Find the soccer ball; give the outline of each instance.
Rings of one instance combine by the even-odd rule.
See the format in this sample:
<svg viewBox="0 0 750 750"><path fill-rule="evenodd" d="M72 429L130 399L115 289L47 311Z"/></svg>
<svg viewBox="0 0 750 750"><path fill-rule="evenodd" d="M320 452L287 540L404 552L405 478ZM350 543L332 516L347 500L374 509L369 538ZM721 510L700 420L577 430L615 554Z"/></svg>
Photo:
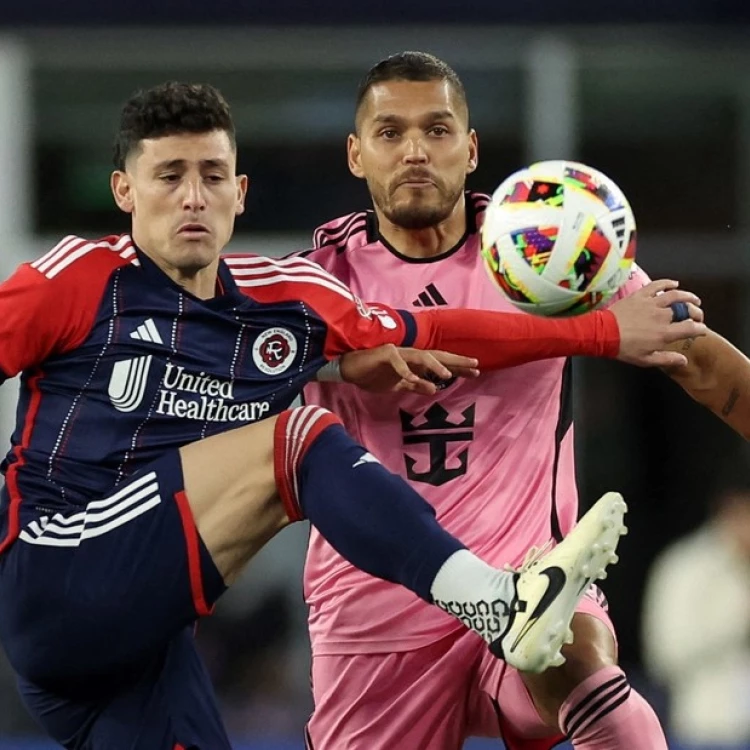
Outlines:
<svg viewBox="0 0 750 750"><path fill-rule="evenodd" d="M481 232L482 254L491 278L514 306L528 312L541 315L574 315L597 308L610 299L627 279L635 257L636 229L633 213L623 193L612 180L593 168L574 162L557 160L536 163L511 175L496 189L486 210Z"/></svg>

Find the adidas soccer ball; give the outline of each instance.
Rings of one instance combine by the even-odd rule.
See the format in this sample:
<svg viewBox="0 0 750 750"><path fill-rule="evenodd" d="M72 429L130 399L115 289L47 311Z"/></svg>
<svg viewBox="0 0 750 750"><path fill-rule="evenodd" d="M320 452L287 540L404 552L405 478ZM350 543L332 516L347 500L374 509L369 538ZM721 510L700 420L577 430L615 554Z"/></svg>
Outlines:
<svg viewBox="0 0 750 750"><path fill-rule="evenodd" d="M605 175L585 165L567 161L545 161L534 164L511 175L495 191L487 208L481 232L482 254L491 277L513 305L522 310L541 315L572 315L585 312L604 304L628 278L635 254L636 227L632 211L622 191Z"/></svg>

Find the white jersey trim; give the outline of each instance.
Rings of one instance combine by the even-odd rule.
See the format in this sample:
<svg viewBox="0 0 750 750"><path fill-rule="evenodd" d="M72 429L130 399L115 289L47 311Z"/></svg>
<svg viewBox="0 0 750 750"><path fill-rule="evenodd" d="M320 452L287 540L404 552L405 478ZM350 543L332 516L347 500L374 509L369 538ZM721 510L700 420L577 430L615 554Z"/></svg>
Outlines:
<svg viewBox="0 0 750 750"><path fill-rule="evenodd" d="M73 235L68 235L47 253L32 263L30 265L51 280L53 278L66 268L92 251L98 249L107 249L118 254L122 259L131 259L131 264L140 265L130 235L123 235L113 242L102 240L92 242Z"/></svg>
<svg viewBox="0 0 750 750"><path fill-rule="evenodd" d="M355 297L348 287L315 263L301 258L293 258L278 260L266 258L249 256L251 257L228 257L224 259L239 287L253 287L266 286L279 283L301 283L314 284L328 289L340 295L350 301L354 301Z"/></svg>
<svg viewBox="0 0 750 750"><path fill-rule="evenodd" d="M44 516L28 524L19 534L19 539L27 543L41 546L78 547L84 540L104 535L124 525L160 504L161 500L156 472L150 472L120 489L114 494L104 499L90 502L85 510L66 516L60 513L56 514L51 518Z"/></svg>

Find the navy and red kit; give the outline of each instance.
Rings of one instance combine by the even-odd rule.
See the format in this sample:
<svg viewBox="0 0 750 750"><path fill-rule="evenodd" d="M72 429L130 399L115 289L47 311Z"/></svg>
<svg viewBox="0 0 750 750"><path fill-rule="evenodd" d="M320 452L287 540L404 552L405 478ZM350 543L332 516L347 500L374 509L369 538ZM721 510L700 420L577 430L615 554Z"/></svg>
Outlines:
<svg viewBox="0 0 750 750"><path fill-rule="evenodd" d="M575 354L615 355L619 342L616 320L609 312L564 322L521 315L452 310L409 313L359 301L345 285L304 257L277 260L249 255L225 257L219 264L215 297L201 301L174 283L125 235L91 241L71 236L0 285L0 378L21 374L17 424L3 468L6 482L0 501L0 640L16 673L26 706L52 737L68 748L119 750L223 749L229 747L210 684L193 645L191 630L196 617L208 613L226 587L197 531L185 493L178 448L194 441L277 414L286 408L326 361L342 353L388 343L449 350L478 357L484 368L510 366L534 359Z"/></svg>
<svg viewBox="0 0 750 750"><path fill-rule="evenodd" d="M17 425L3 469L6 479L0 509L0 639L19 677L26 704L51 735L68 747L228 748L211 690L187 631L198 615L207 613L225 587L197 533L184 492L178 448L192 441L281 412L327 360L345 350L413 340L414 319L382 308L372 313L347 288L310 261L231 256L220 263L216 297L199 301L169 279L123 235L92 242L69 236L39 260L22 266L0 288L0 367L3 379L22 373Z"/></svg>

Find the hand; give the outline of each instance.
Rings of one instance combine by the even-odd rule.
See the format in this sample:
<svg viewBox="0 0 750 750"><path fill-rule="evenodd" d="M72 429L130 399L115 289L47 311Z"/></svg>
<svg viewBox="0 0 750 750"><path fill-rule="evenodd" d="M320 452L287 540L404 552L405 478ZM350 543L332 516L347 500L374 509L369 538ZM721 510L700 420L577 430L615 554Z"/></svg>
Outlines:
<svg viewBox="0 0 750 750"><path fill-rule="evenodd" d="M685 355L676 351L667 351L666 347L674 342L706 335L708 329L703 323L703 313L700 307L700 299L692 293L678 289L678 282L671 280L659 280L652 282L628 297L618 301L609 308L617 317L620 333L620 349L617 359L640 366L674 367L686 365L688 361ZM669 306L676 302L686 302L691 319L673 323L673 312Z"/></svg>
<svg viewBox="0 0 750 750"><path fill-rule="evenodd" d="M349 352L340 357L340 371L343 380L370 392L389 392L404 391L433 396L438 390L434 380L445 380L454 376L474 378L480 374L477 368L478 360L437 350L427 351L409 348L399 348L390 343L373 349Z"/></svg>

